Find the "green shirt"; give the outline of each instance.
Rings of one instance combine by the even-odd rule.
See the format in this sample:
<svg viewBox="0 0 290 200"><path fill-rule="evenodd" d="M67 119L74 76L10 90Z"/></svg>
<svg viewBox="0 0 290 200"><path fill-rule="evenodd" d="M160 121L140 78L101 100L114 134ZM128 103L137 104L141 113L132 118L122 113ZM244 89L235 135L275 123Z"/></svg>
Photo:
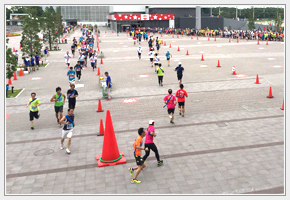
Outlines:
<svg viewBox="0 0 290 200"><path fill-rule="evenodd" d="M162 67L159 67L157 68L158 76L163 76L164 70ZM163 72L162 73L162 71L163 71Z"/></svg>
<svg viewBox="0 0 290 200"><path fill-rule="evenodd" d="M61 95L61 97L59 99L57 98L59 97L57 93L55 93L56 97L56 99L58 99L58 100L59 101L55 101L55 106L58 107L62 106L63 104L63 95Z"/></svg>
<svg viewBox="0 0 290 200"><path fill-rule="evenodd" d="M36 98L36 100L35 100L32 102L31 103L32 99L31 97L29 100L30 107L30 111L35 112L39 110L38 105L42 102L38 101L40 100Z"/></svg>

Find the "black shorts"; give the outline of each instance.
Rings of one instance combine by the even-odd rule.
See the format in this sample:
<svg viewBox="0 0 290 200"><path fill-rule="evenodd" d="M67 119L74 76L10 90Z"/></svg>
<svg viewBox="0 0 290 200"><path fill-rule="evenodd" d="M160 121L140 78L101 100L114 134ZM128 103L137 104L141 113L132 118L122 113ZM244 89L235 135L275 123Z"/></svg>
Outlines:
<svg viewBox="0 0 290 200"><path fill-rule="evenodd" d="M54 106L55 110L55 113L62 112L63 112L63 105L58 107Z"/></svg>
<svg viewBox="0 0 290 200"><path fill-rule="evenodd" d="M154 63L155 66L159 64L160 63Z"/></svg>
<svg viewBox="0 0 290 200"><path fill-rule="evenodd" d="M170 58L167 58L167 60L170 60Z"/></svg>
<svg viewBox="0 0 290 200"><path fill-rule="evenodd" d="M39 66L39 61L36 61L36 65Z"/></svg>
<svg viewBox="0 0 290 200"><path fill-rule="evenodd" d="M34 112L30 111L29 115L30 117L30 121L33 121L34 118L38 119L39 115L38 116L38 111Z"/></svg>
<svg viewBox="0 0 290 200"><path fill-rule="evenodd" d="M177 75L178 80L181 80L183 75Z"/></svg>
<svg viewBox="0 0 290 200"><path fill-rule="evenodd" d="M75 50L71 50L72 52L73 55L75 51Z"/></svg>
<svg viewBox="0 0 290 200"><path fill-rule="evenodd" d="M31 66L34 67L34 63L31 63Z"/></svg>
<svg viewBox="0 0 290 200"><path fill-rule="evenodd" d="M168 109L168 114L173 113L174 115L175 108L173 109Z"/></svg>
<svg viewBox="0 0 290 200"><path fill-rule="evenodd" d="M184 106L185 104L185 102L178 102L178 106Z"/></svg>
<svg viewBox="0 0 290 200"><path fill-rule="evenodd" d="M153 58L150 58L151 63L153 60Z"/></svg>
<svg viewBox="0 0 290 200"><path fill-rule="evenodd" d="M80 64L83 65L84 65L84 61L80 61Z"/></svg>
<svg viewBox="0 0 290 200"><path fill-rule="evenodd" d="M144 162L142 157L141 156L137 156L134 152L135 161L136 159L136 163L139 167L139 165L143 165Z"/></svg>
<svg viewBox="0 0 290 200"><path fill-rule="evenodd" d="M141 56L141 53L138 52L138 56Z"/></svg>

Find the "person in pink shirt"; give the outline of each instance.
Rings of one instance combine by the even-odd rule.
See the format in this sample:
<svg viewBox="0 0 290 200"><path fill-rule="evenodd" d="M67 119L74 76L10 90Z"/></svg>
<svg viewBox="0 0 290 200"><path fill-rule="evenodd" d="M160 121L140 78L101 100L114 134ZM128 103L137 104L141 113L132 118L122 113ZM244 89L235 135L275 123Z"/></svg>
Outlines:
<svg viewBox="0 0 290 200"><path fill-rule="evenodd" d="M172 89L169 89L168 92L169 94L163 99L165 104L167 104L164 107L167 105L168 112L170 120L170 123L174 124L173 119L174 121L174 114L175 106L177 103L176 99L174 95L172 95Z"/></svg>
<svg viewBox="0 0 290 200"><path fill-rule="evenodd" d="M149 149L146 153L143 158L144 163L145 161L150 154L150 150L152 150L155 154L155 156L157 160L157 164L158 166L162 164L163 164L163 160L160 160L160 159L157 147L156 146L153 141L153 137L155 137L157 136L155 132L154 123L155 123L154 120L150 120L149 123L149 127L147 128L145 142L145 148L147 147Z"/></svg>

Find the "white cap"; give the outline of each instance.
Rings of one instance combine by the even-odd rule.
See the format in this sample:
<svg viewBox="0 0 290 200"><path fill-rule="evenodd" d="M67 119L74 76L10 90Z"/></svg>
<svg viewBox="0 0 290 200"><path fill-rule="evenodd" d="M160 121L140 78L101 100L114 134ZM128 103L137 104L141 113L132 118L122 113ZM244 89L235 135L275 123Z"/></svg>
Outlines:
<svg viewBox="0 0 290 200"><path fill-rule="evenodd" d="M179 62L178 65L181 65L183 63Z"/></svg>
<svg viewBox="0 0 290 200"><path fill-rule="evenodd" d="M152 120L149 120L149 123L150 125L154 123L156 121Z"/></svg>

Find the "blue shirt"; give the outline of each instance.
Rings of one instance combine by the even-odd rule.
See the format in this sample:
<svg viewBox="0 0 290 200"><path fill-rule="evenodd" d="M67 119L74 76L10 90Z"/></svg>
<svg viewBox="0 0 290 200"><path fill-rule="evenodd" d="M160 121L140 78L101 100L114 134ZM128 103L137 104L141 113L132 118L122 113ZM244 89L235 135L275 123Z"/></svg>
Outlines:
<svg viewBox="0 0 290 200"><path fill-rule="evenodd" d="M31 64L34 64L34 59L35 58L31 57Z"/></svg>
<svg viewBox="0 0 290 200"><path fill-rule="evenodd" d="M74 70L72 71L69 70L67 73L68 76L69 74L69 81L75 80L75 71Z"/></svg>
<svg viewBox="0 0 290 200"><path fill-rule="evenodd" d="M106 80L106 84L108 87L108 82L110 82L109 88L111 88L111 79L109 75Z"/></svg>
<svg viewBox="0 0 290 200"><path fill-rule="evenodd" d="M39 61L39 55L35 55L35 61Z"/></svg>
<svg viewBox="0 0 290 200"><path fill-rule="evenodd" d="M24 58L24 62L26 66L29 66L29 62L25 59Z"/></svg>
<svg viewBox="0 0 290 200"><path fill-rule="evenodd" d="M44 49L44 54L47 54L47 49Z"/></svg>
<svg viewBox="0 0 290 200"><path fill-rule="evenodd" d="M175 71L177 71L177 75L182 75L183 72L181 72L185 69L181 66L179 66L175 68Z"/></svg>
<svg viewBox="0 0 290 200"><path fill-rule="evenodd" d="M166 55L167 58L170 58L170 52L167 52Z"/></svg>

